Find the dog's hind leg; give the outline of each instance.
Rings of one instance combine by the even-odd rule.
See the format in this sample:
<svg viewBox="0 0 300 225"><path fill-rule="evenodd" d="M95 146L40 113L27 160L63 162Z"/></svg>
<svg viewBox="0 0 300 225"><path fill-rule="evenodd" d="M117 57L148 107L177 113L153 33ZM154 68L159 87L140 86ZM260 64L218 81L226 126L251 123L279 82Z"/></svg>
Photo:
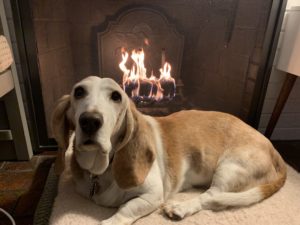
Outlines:
<svg viewBox="0 0 300 225"><path fill-rule="evenodd" d="M168 202L164 207L164 211L169 218L178 220L198 212L204 209L219 210L231 206L246 206L261 201L263 197L259 187L248 186L251 182L253 178L253 171L249 170L246 165L244 165L242 161L237 162L236 160L228 159L220 163L214 175L211 186L207 191L199 195L199 196L183 202ZM254 186L259 184L256 183Z"/></svg>

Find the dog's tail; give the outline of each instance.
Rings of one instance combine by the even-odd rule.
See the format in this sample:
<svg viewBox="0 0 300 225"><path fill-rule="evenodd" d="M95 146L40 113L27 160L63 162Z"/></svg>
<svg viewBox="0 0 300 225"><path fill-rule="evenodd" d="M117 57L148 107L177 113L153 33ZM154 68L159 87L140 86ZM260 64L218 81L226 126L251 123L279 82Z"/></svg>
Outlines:
<svg viewBox="0 0 300 225"><path fill-rule="evenodd" d="M269 197L280 189L284 185L287 175L286 170L286 166L283 160L277 151L272 151L272 157L273 165L277 173L277 178L273 181L269 183L260 185L245 191L241 192L222 192L214 195L209 203L209 208L212 209L216 209L216 210L228 207L247 206L252 204L257 203Z"/></svg>

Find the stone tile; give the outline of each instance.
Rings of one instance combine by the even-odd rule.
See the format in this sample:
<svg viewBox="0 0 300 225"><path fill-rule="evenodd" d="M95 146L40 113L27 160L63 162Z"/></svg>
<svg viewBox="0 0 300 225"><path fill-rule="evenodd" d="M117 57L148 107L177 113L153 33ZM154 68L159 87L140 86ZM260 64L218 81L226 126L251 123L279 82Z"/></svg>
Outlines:
<svg viewBox="0 0 300 225"><path fill-rule="evenodd" d="M259 68L259 65L250 63L249 65L248 74L248 79L252 79L254 81L256 80Z"/></svg>
<svg viewBox="0 0 300 225"><path fill-rule="evenodd" d="M34 25L35 35L37 42L37 49L39 54L41 54L48 51L49 46L47 34L47 24L49 24L45 21L34 21Z"/></svg>
<svg viewBox="0 0 300 225"><path fill-rule="evenodd" d="M232 53L233 52L229 50L227 51L223 51L222 55L220 59L220 65L219 67L221 71L220 72L223 76L228 78L229 79L242 82L245 81L247 73L247 69L249 61L249 57L247 56L243 56L238 54Z"/></svg>
<svg viewBox="0 0 300 225"><path fill-rule="evenodd" d="M67 23L62 21L35 21L34 23L35 33L37 41L39 55L49 51L54 50L68 46L70 46L69 31L69 27Z"/></svg>
<svg viewBox="0 0 300 225"><path fill-rule="evenodd" d="M61 20L66 21L67 19L67 15L66 0L52 0L51 4L52 10L52 18L56 19L57 20Z"/></svg>
<svg viewBox="0 0 300 225"><path fill-rule="evenodd" d="M36 169L34 177L31 185L29 190L20 197L14 212L16 217L22 216L33 215L43 190L48 174L50 167L54 161L55 158L51 156L40 156L38 162L39 160L39 164Z"/></svg>
<svg viewBox="0 0 300 225"><path fill-rule="evenodd" d="M47 32L47 37L49 41L49 45L50 49L54 49L68 47L70 46L69 34L69 30L66 22L50 22L48 23Z"/></svg>
<svg viewBox="0 0 300 225"><path fill-rule="evenodd" d="M66 20L66 12L65 1L63 0L58 0L60 1L54 0L42 0L44 1L36 0L32 0L31 2L31 6L33 13L34 20L35 19L51 19L62 20Z"/></svg>
<svg viewBox="0 0 300 225"><path fill-rule="evenodd" d="M49 85L48 81L52 79L56 76L56 69L54 65L55 65L55 52L49 52L45 54L40 54L38 55L39 65L40 76L42 89L48 89L46 88L50 86Z"/></svg>
<svg viewBox="0 0 300 225"><path fill-rule="evenodd" d="M261 62L262 54L262 49L260 48L256 48L258 47L254 48L251 58L251 62L258 64Z"/></svg>
<svg viewBox="0 0 300 225"><path fill-rule="evenodd" d="M104 5L103 2L98 0L90 0L90 8L85 7L85 11L90 10L89 16L89 20L92 21L97 21L99 25L100 24L103 22L104 22L106 15L112 15L121 8L125 6L125 5L129 3L125 1L117 1L119 2L113 1L106 1Z"/></svg>
<svg viewBox="0 0 300 225"><path fill-rule="evenodd" d="M31 2L31 6L33 14L33 16L36 20L36 18L43 19L41 18L47 19L51 18L52 10L50 10L51 0L42 0L44 1L36 0L32 0Z"/></svg>
<svg viewBox="0 0 300 225"><path fill-rule="evenodd" d="M73 22L74 21L82 22L89 21L90 19L90 1L82 0L77 0L75 1L71 0L67 0L66 3L66 7L68 10L68 19Z"/></svg>
<svg viewBox="0 0 300 225"><path fill-rule="evenodd" d="M0 208L2 208L7 211L7 212L12 213L16 205L19 198L22 194L22 191L0 191ZM0 212L0 218L4 217L3 216L2 212L1 214Z"/></svg>
<svg viewBox="0 0 300 225"><path fill-rule="evenodd" d="M4 171L0 172L0 190L3 191L13 191L24 190L28 190L32 182L33 176L33 172L2 172Z"/></svg>
<svg viewBox="0 0 300 225"><path fill-rule="evenodd" d="M229 44L229 49L233 51L236 54L247 56L250 56L255 45L257 33L257 30L255 29L242 29L236 28L238 29L234 29L231 40Z"/></svg>
<svg viewBox="0 0 300 225"><path fill-rule="evenodd" d="M256 0L253 1L241 1L239 4L235 21L236 21L235 24L236 27L251 28L256 28L258 25L260 17L261 3L264 1Z"/></svg>
<svg viewBox="0 0 300 225"><path fill-rule="evenodd" d="M5 164L5 161L1 162L0 163L0 172L2 170Z"/></svg>
<svg viewBox="0 0 300 225"><path fill-rule="evenodd" d="M81 23L74 22L70 23L70 37L72 44L76 43L77 44L83 44L90 45L91 41L92 24L90 23Z"/></svg>
<svg viewBox="0 0 300 225"><path fill-rule="evenodd" d="M21 161L11 162L6 162L4 166L3 167L3 171L11 172L26 171L33 171L34 168L37 160L37 157L34 156L30 161L25 161L19 162Z"/></svg>

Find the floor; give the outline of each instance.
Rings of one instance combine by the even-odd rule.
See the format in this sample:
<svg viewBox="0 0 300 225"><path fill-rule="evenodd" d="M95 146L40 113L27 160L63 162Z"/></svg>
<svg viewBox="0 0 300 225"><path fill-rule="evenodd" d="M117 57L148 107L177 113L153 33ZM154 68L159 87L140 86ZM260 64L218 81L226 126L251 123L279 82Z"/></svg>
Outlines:
<svg viewBox="0 0 300 225"><path fill-rule="evenodd" d="M12 214L15 219L16 219L17 225L30 225L32 224L34 212L43 189L50 167L54 161L54 152L44 153L41 155L34 156L30 162L0 162L0 207L5 209ZM286 161L297 170L300 172L300 141L275 141L273 143ZM8 225L11 223L0 213L0 225Z"/></svg>
<svg viewBox="0 0 300 225"><path fill-rule="evenodd" d="M46 154L34 156L29 162L0 162L0 207L9 212L15 219L17 225L31 225L33 222L33 216L39 199L42 193L48 172L55 158L53 154ZM11 224L9 220L0 212L0 225Z"/></svg>
<svg viewBox="0 0 300 225"><path fill-rule="evenodd" d="M282 156L286 162L299 172L300 172L300 141L273 141L273 144Z"/></svg>

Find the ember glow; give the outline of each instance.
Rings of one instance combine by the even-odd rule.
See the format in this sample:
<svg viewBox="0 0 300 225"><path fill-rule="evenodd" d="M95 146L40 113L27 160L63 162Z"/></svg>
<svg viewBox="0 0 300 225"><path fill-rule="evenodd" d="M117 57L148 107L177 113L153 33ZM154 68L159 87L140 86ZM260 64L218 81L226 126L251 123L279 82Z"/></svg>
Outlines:
<svg viewBox="0 0 300 225"><path fill-rule="evenodd" d="M129 59L129 55L127 51L122 50L122 60L119 67L123 73L123 78L122 85L125 92L132 98L136 100L147 101L151 100L160 101L164 99L171 100L175 95L175 91L176 87L174 78L172 78L171 73L172 67L168 62L164 62L162 68L159 69L161 75L158 77L154 75L153 70L150 75L147 75L147 70L144 64L145 56L143 49L139 50L134 50L132 51ZM127 69L126 63L131 59L133 62L131 69ZM162 60L165 61L165 56L163 53Z"/></svg>

